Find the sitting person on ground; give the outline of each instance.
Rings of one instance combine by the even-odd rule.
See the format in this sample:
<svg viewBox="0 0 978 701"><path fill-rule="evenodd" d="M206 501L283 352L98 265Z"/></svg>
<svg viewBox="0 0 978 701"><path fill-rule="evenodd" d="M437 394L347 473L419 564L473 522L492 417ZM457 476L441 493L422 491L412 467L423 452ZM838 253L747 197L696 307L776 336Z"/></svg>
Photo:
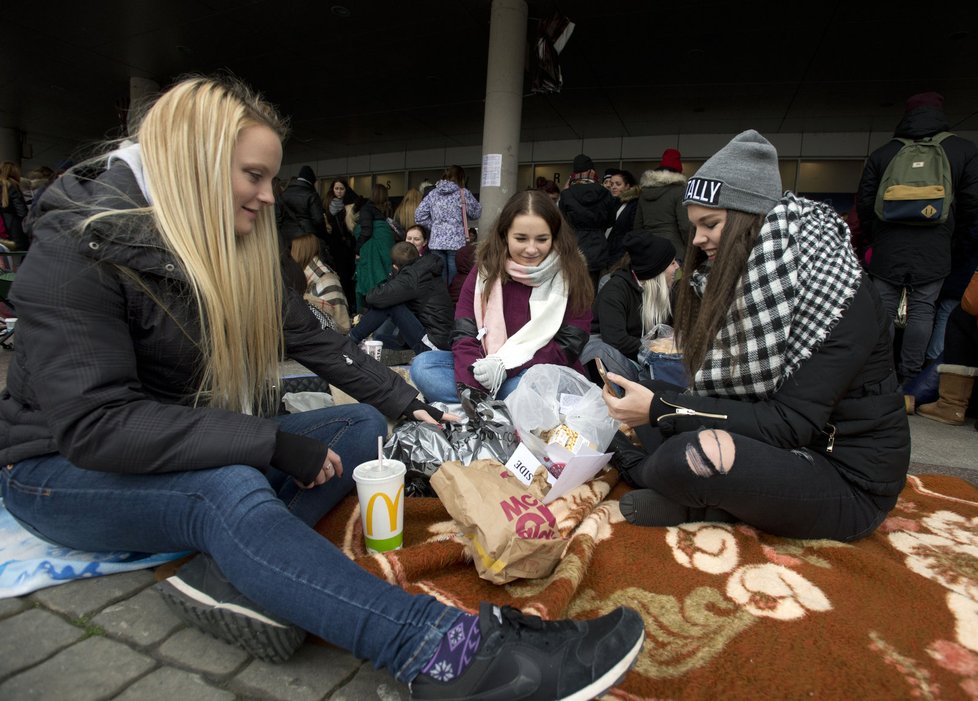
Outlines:
<svg viewBox="0 0 978 701"><path fill-rule="evenodd" d="M937 368L939 375L939 399L935 402L917 407L917 413L930 419L950 425L963 425L974 387L975 379L978 374L978 272L974 272L960 303L950 314L945 330L943 353L943 362Z"/></svg>
<svg viewBox="0 0 978 701"><path fill-rule="evenodd" d="M352 468L376 456L376 438L388 431L384 417L449 418L417 401L414 388L355 348L349 339L321 329L300 297L283 291L277 252L272 183L282 161L283 122L270 105L235 80L187 78L165 93L134 127L138 142L110 153L104 173L68 172L45 195L32 249L14 283L19 338L0 406L0 494L9 513L34 534L60 546L88 551L201 552L157 587L180 618L267 661L280 661L292 654L306 631L388 670L418 698L512 697L510 671L519 667L533 678L527 698L593 697L615 684L637 656L645 633L640 615L626 608L586 622L549 622L486 604L476 616L426 595L411 594L364 571L312 527L353 489ZM362 402L276 417L281 349Z"/></svg>
<svg viewBox="0 0 978 701"><path fill-rule="evenodd" d="M383 341L386 348L391 348L400 345L375 333L385 321L392 321L396 331L410 349L419 354L428 350L450 350L454 307L442 275L442 259L436 256L419 256L417 248L405 240L394 245L391 252L392 274L388 280L379 284L366 295L366 310L362 313L358 322L350 331L350 337L357 344L374 333L374 339Z"/></svg>
<svg viewBox="0 0 978 701"><path fill-rule="evenodd" d="M416 224L407 229L405 236L405 241L415 246L420 256L423 256L429 253L428 243L429 239L429 231L424 225Z"/></svg>
<svg viewBox="0 0 978 701"><path fill-rule="evenodd" d="M671 526L694 521L742 522L778 536L852 541L871 534L893 509L905 481L910 458L910 431L894 369L887 314L872 283L864 276L850 244L848 228L830 206L782 192L776 148L754 130L742 132L706 162L689 182L684 196L694 244L686 261L675 314L677 337L693 386L687 394L652 381L637 384L611 372L608 379L625 389L620 399L606 388L603 395L611 416L633 428L654 426L643 440L651 453L628 472L643 489L624 494L620 503L624 518L638 525Z"/></svg>
<svg viewBox="0 0 978 701"><path fill-rule="evenodd" d="M671 291L678 265L670 242L645 230L637 230L629 233L624 239L625 254L597 295L591 331L597 331L588 342L581 354L581 362L586 365L598 357L608 370L634 381L649 379L648 368L640 365L638 356L643 336L660 324L670 324L672 320Z"/></svg>
<svg viewBox="0 0 978 701"><path fill-rule="evenodd" d="M358 207L354 206L356 221L354 232L357 241L356 248L356 292L358 313L364 309L366 294L387 278L391 267L390 250L394 243L394 233L387 219L390 215L390 206L387 187L377 182L373 186L370 200L361 200Z"/></svg>
<svg viewBox="0 0 978 701"><path fill-rule="evenodd" d="M468 275L456 307L452 351L430 351L415 358L410 370L412 381L429 401L459 403L459 388L470 387L500 399L510 395L529 366L541 364L567 365L584 374L578 357L589 336L593 291L584 258L577 249L575 235L548 196L540 190L518 192L504 206L490 234L480 241L476 266Z"/></svg>
<svg viewBox="0 0 978 701"><path fill-rule="evenodd" d="M303 274L302 287L298 290L319 320L322 327L332 329L342 334L349 333L351 321L346 299L339 276L318 256L321 249L316 238L307 236L293 241L290 251L292 258Z"/></svg>
<svg viewBox="0 0 978 701"><path fill-rule="evenodd" d="M665 150L657 167L642 174L640 181L640 193L633 226L637 229L645 229L670 241L674 245L676 258L682 263L685 257L689 238L689 223L683 202L687 180L684 175L680 152L676 149L671 148Z"/></svg>

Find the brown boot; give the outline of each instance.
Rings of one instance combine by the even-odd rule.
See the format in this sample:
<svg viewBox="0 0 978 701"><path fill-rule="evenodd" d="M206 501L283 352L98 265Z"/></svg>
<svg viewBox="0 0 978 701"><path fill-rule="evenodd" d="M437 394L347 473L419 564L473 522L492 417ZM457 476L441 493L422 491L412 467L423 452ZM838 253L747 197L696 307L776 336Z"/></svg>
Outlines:
<svg viewBox="0 0 978 701"><path fill-rule="evenodd" d="M939 397L937 402L923 405L917 408L917 413L930 419L952 425L963 425L965 421L965 415L971 395L978 368L959 365L942 364L937 368L940 374Z"/></svg>

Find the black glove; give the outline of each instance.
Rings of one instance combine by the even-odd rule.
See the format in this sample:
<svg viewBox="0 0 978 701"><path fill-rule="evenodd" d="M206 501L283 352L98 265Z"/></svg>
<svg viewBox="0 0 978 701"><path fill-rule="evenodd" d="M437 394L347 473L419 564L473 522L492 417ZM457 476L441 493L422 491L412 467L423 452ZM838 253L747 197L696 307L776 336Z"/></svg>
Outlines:
<svg viewBox="0 0 978 701"><path fill-rule="evenodd" d="M443 412L433 406L426 404L415 398L409 404L403 414L408 418L414 419L413 415L415 411L422 410L427 411L436 421L441 422L445 412Z"/></svg>

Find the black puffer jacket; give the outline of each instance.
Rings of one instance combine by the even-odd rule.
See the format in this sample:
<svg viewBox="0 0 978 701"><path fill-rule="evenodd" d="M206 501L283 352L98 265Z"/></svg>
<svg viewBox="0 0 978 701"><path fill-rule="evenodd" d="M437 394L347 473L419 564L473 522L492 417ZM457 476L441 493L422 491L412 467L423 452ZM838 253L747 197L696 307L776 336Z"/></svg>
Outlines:
<svg viewBox="0 0 978 701"><path fill-rule="evenodd" d="M287 242L304 235L312 234L325 241L327 237L323 204L321 198L312 185L303 180L297 180L285 189L276 202L276 220L280 236Z"/></svg>
<svg viewBox="0 0 978 701"><path fill-rule="evenodd" d="M430 340L442 350L450 350L455 307L442 274L443 262L439 255L424 255L402 268L392 277L373 288L365 297L366 303L369 307L386 308L405 303L423 325Z"/></svg>
<svg viewBox="0 0 978 701"><path fill-rule="evenodd" d="M561 192L558 205L561 212L575 231L579 248L585 256L590 272L600 271L607 263L608 253L605 231L614 224L618 203L608 190L601 185L593 182L585 182L572 185Z"/></svg>
<svg viewBox="0 0 978 701"><path fill-rule="evenodd" d="M950 136L941 142L951 166L954 198L950 215L944 223L931 226L916 226L880 221L875 215L874 207L879 185L887 166L903 145L899 141L892 140L872 153L866 162L857 193L857 210L862 227L868 231L873 250L869 270L872 275L896 285L919 285L944 279L951 271L951 238L966 235L978 216L978 146L960 136ZM948 130L948 122L942 110L932 107L920 107L906 114L893 133L896 138L919 139Z"/></svg>
<svg viewBox="0 0 978 701"><path fill-rule="evenodd" d="M307 482L317 473L323 461L298 460L294 449L310 439L279 431L274 419L191 405L200 373L199 326L186 279L147 218L118 225L107 219L88 227L82 235L78 230L83 214L70 203L90 203L99 198L105 206L120 209L146 206L129 168L120 161L94 181L79 181L69 173L52 186L42 202L42 215L35 227L35 242L17 275L12 294L19 313L16 351L0 401L0 461L4 464L57 451L82 468L108 472L147 473L200 469L243 463L261 469L275 466ZM288 355L360 401L371 404L390 417L400 416L415 400L416 391L387 368L358 351L349 338L322 329L300 296L288 293L283 311L286 348ZM138 274L142 285L134 283L126 272ZM167 307L165 311L143 285Z"/></svg>
<svg viewBox="0 0 978 701"><path fill-rule="evenodd" d="M910 437L909 426L893 367L888 319L873 286L864 278L852 302L821 347L792 374L769 400L751 402L664 391L655 393L649 417L667 435L694 430L702 426L722 429L785 449L802 449L823 454L851 482L877 498L882 508L891 508L904 484L910 458ZM676 406L694 410L696 415L678 415Z"/></svg>
<svg viewBox="0 0 978 701"><path fill-rule="evenodd" d="M642 289L633 276L630 270L616 270L598 293L594 306L592 329L600 334L602 340L633 360L637 360L637 354L641 345L642 327L641 315Z"/></svg>

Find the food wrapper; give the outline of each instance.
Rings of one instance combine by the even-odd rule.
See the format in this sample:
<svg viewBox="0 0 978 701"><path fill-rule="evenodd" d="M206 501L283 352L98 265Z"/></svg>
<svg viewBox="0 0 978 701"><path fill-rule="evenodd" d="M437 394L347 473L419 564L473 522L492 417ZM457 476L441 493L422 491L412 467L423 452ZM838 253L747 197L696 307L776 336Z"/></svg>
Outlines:
<svg viewBox="0 0 978 701"><path fill-rule="evenodd" d="M467 545L480 578L498 584L504 584L520 578L532 579L549 576L563 556L569 541L567 535L560 532L554 515L543 502L538 491L541 482L535 480L528 490L501 462L493 460L477 460L466 467L457 461L445 462L431 477L431 485L467 540Z"/></svg>
<svg viewBox="0 0 978 701"><path fill-rule="evenodd" d="M395 426L384 448L385 456L404 462L407 469L405 480L405 495L410 496L436 496L429 483L431 475L445 462L456 461L467 464L480 459L492 459L506 463L519 443L509 410L505 403L470 388L461 391L463 422L445 424L443 428L413 420L405 420Z"/></svg>

